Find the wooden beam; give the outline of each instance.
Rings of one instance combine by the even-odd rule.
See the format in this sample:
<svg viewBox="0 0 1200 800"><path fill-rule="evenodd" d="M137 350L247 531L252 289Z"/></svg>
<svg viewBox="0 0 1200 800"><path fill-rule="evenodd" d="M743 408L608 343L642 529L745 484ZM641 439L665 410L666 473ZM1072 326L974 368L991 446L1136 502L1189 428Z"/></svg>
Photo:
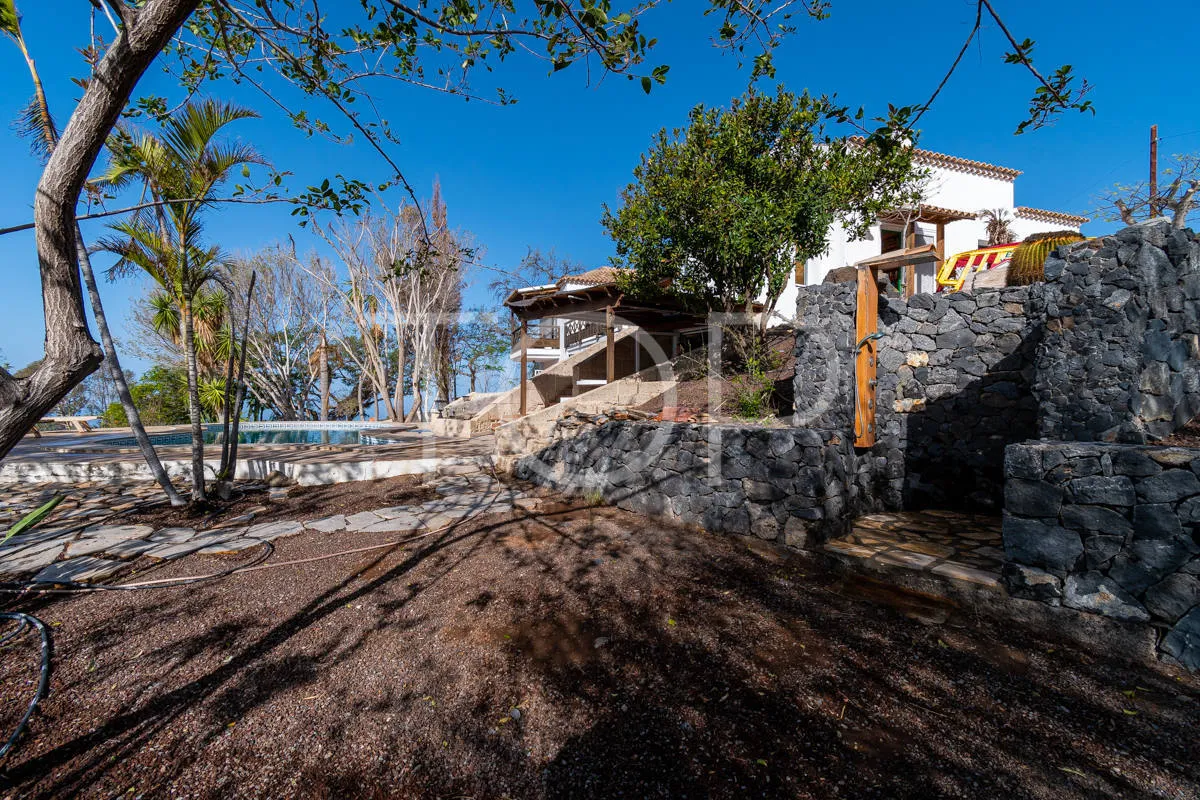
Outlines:
<svg viewBox="0 0 1200 800"><path fill-rule="evenodd" d="M521 330L520 389L519 396L520 400L519 415L524 417L527 413L528 353L528 332L527 330L528 324L527 320L522 319L521 324Z"/></svg>
<svg viewBox="0 0 1200 800"><path fill-rule="evenodd" d="M860 267L857 272L857 297L855 321L855 342L859 345L855 353L855 377L856 385L854 415L854 446L859 447L871 447L875 444L876 430L875 422L876 412L875 404L877 340L869 337L877 332L878 322L878 286L874 270L867 267Z"/></svg>
<svg viewBox="0 0 1200 800"><path fill-rule="evenodd" d="M938 222L936 226L936 238L935 242L938 256L938 268L940 269L946 257L945 250L945 222Z"/></svg>
<svg viewBox="0 0 1200 800"><path fill-rule="evenodd" d="M615 381L615 343L614 320L614 312L611 306L606 309L606 321L605 319L606 336L607 382L611 384Z"/></svg>

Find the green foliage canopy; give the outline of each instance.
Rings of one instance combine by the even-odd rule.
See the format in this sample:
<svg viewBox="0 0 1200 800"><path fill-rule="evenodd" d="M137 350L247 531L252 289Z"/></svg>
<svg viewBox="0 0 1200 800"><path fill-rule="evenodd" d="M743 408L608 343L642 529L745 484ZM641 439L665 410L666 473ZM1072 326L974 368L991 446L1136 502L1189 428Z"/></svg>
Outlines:
<svg viewBox="0 0 1200 800"><path fill-rule="evenodd" d="M636 270L625 277L628 291L647 298L665 292L695 310L747 311L763 295L771 311L795 263L826 252L830 225L840 221L854 237L863 237L880 212L919 201L918 172L913 165L911 146L882 137L845 139L828 136L825 125L844 120L847 112L827 97L792 94L780 88L773 97L752 91L726 109L693 108L687 128L660 131L634 171L634 181L621 193L621 207L615 212L605 206L602 222L618 248L615 264Z"/></svg>
<svg viewBox="0 0 1200 800"><path fill-rule="evenodd" d="M130 386L130 393L144 424L148 426L173 425L188 423L187 380L183 368L154 365L135 383ZM103 414L104 427L126 427L128 423L124 409L120 403L112 403Z"/></svg>

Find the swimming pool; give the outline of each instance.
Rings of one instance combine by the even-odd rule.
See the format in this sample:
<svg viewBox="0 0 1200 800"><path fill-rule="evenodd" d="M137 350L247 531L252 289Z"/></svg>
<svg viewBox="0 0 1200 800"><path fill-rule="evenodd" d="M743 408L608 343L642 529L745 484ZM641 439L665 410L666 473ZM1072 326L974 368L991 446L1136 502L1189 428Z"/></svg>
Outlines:
<svg viewBox="0 0 1200 800"><path fill-rule="evenodd" d="M238 444L257 445L332 445L345 446L394 444L395 440L370 434L369 429L358 427L327 426L313 427L300 425L288 426L273 424L269 427L259 424L239 427ZM189 431L180 431L169 433L148 435L154 446L190 446L192 439ZM223 442L223 433L220 426L205 426L204 444L216 444ZM116 448L137 447L137 441L132 437L123 437L102 441L103 446Z"/></svg>

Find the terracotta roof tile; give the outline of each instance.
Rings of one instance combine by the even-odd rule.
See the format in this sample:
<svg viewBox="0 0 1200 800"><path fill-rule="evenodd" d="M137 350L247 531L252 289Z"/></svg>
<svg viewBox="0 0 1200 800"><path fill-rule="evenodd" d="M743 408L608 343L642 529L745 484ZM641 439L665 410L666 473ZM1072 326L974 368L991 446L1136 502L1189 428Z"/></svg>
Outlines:
<svg viewBox="0 0 1200 800"><path fill-rule="evenodd" d="M1022 172L1011 168L917 148L913 150L916 161L925 165L936 166L968 173L1012 181ZM860 142L866 141L864 136L854 136L849 140Z"/></svg>
<svg viewBox="0 0 1200 800"><path fill-rule="evenodd" d="M1077 227L1089 221L1087 217L1060 212L1029 207L1016 207L1014 212L1017 217L1043 222L1060 224Z"/></svg>
<svg viewBox="0 0 1200 800"><path fill-rule="evenodd" d="M600 267L575 275L565 276L558 281L559 288L568 283L588 285L602 285L615 283L619 275L629 271L621 268L605 267Z"/></svg>
<svg viewBox="0 0 1200 800"><path fill-rule="evenodd" d="M933 166L937 166L977 175L1002 179L1011 181L1021 174L1019 170L964 158L918 149L914 151L917 162Z"/></svg>

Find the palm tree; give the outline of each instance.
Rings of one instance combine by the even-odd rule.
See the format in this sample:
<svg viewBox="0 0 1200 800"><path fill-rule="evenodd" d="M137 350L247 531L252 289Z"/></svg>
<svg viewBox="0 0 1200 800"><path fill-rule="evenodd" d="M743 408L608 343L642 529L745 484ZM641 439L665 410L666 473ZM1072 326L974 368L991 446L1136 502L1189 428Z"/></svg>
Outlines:
<svg viewBox="0 0 1200 800"><path fill-rule="evenodd" d="M1011 243L1018 238L1012 228L1012 220L1007 210L1000 208L980 211L979 217L985 224L985 231L988 238L988 246L992 246Z"/></svg>
<svg viewBox="0 0 1200 800"><path fill-rule="evenodd" d="M187 364L189 411L192 433L192 500L206 500L198 355L198 305L202 305L212 282L224 286L228 260L218 248L203 245L200 213L215 201L217 191L229 178L235 168L266 163L259 153L249 145L220 143L216 136L231 122L258 116L254 111L228 103L207 100L186 105L179 115L165 120L159 135L121 130L110 139L111 161L98 183L119 189L138 180L155 201L163 201L150 213L140 213L112 227L119 236L105 240L102 246L120 257L114 272L138 269L149 275L178 308L180 337Z"/></svg>
<svg viewBox="0 0 1200 800"><path fill-rule="evenodd" d="M100 297L97 283L80 227L76 222L75 229L77 258L98 329L105 358L103 364L107 366L126 414L126 418L151 473L162 488L172 506L178 506L186 504L172 484L146 432L137 408L133 401L124 370L122 369ZM39 74L22 34L19 15L12 0L0 0L0 31L9 36L19 48L26 62L34 88L34 96L22 112L18 123L19 133L29 139L35 152L46 159L58 143L58 131L53 119Z"/></svg>
<svg viewBox="0 0 1200 800"><path fill-rule="evenodd" d="M228 299L224 293L208 288L202 288L193 300L193 315L195 330L195 340L199 369L204 376L210 377L223 369L233 347L233 337L228 318ZM152 292L146 301L152 313L150 321L154 331L182 351L183 333L181 322L180 306L173 294L159 289Z"/></svg>

